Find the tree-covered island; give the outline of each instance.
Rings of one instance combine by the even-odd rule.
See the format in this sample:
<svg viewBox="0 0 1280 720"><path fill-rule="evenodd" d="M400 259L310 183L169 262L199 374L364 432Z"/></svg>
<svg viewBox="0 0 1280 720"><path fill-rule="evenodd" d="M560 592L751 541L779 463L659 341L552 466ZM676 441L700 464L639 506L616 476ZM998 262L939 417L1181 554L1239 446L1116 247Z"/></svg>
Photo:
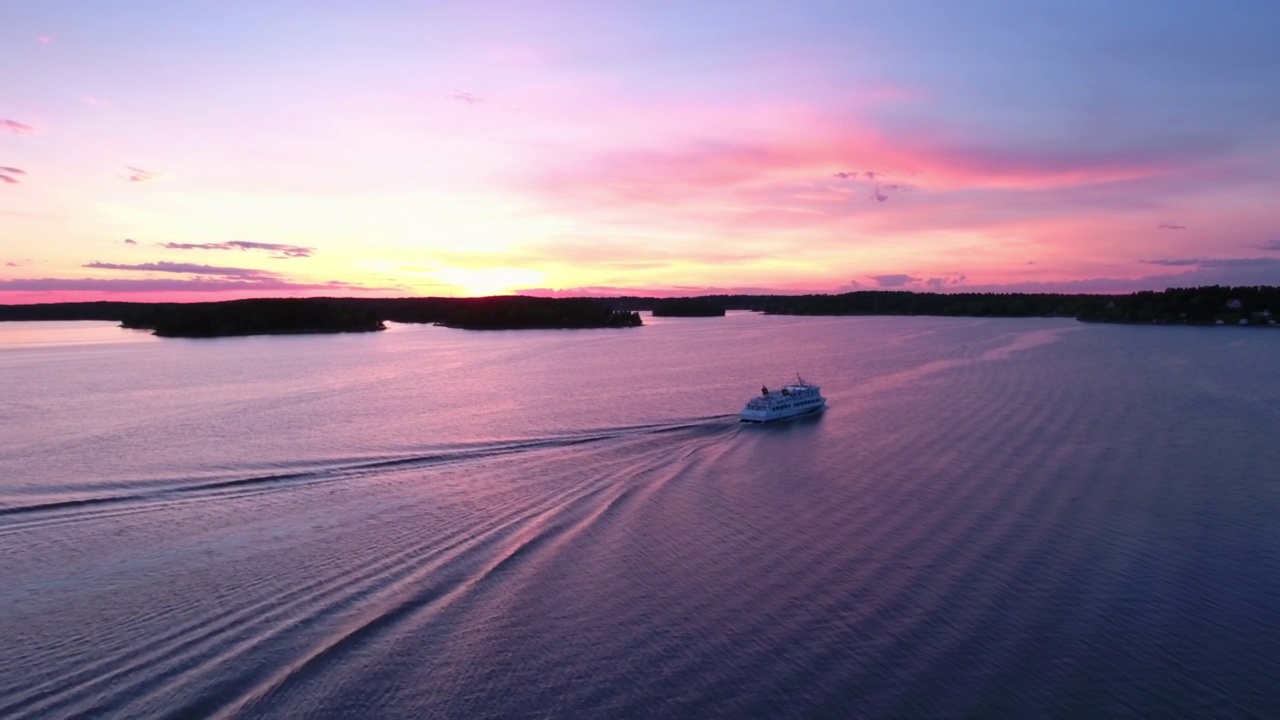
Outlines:
<svg viewBox="0 0 1280 720"><path fill-rule="evenodd" d="M637 312L617 310L598 300L507 296L482 298L415 298L393 299L348 298L273 298L201 303L159 303L95 302L0 306L0 320L113 320L128 328L152 330L156 335L171 337L212 337L267 334L370 332L385 329L385 321L438 324L446 327L476 330L533 329L616 328L640 326L641 320Z"/></svg>
<svg viewBox="0 0 1280 720"><path fill-rule="evenodd" d="M122 327L153 330L155 335L166 337L214 337L271 334L366 332L383 330L386 326L375 313L367 309L323 299L283 299L253 299L204 303L146 305L136 308L121 320Z"/></svg>

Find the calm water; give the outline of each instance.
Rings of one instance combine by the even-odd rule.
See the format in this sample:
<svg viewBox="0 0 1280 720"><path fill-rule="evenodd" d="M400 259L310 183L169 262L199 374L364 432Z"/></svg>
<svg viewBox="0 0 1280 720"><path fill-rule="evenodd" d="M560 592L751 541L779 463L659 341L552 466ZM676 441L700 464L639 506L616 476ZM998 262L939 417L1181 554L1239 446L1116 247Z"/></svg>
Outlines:
<svg viewBox="0 0 1280 720"><path fill-rule="evenodd" d="M165 340L99 323L0 324L0 717L237 715L247 717L881 717L1034 716L1277 717L1280 690L1280 332L1239 328L1154 328L1082 325L1072 321L909 318L787 318L738 314L719 319L652 319L636 330L475 333L400 325L374 335ZM735 413L762 383L779 384L798 371L821 385L831 404L825 415L775 426L740 426Z"/></svg>

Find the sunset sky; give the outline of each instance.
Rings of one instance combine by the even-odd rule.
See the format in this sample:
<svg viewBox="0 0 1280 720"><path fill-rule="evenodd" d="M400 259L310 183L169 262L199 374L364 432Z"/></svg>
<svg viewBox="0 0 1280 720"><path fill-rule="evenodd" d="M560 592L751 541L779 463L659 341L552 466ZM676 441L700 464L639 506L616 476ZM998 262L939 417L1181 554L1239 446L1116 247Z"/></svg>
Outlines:
<svg viewBox="0 0 1280 720"><path fill-rule="evenodd" d="M252 2L4 2L0 47L0 302L217 299L273 295L696 294L731 292L842 292L854 289L1109 292L1208 284L1280 284L1280 3L1264 0L913 1L463 2L264 0Z"/></svg>

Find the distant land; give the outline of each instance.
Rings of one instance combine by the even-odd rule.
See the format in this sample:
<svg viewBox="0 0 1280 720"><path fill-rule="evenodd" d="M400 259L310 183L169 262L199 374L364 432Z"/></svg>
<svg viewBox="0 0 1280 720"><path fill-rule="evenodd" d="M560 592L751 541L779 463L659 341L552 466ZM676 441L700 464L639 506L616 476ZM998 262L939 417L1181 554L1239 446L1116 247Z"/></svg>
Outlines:
<svg viewBox="0 0 1280 720"><path fill-rule="evenodd" d="M270 334L365 332L383 330L385 325L376 314L368 309L320 300L300 299L249 299L223 302L157 305L144 306L121 320L124 327L153 330L155 335L170 337L213 337Z"/></svg>
<svg viewBox="0 0 1280 720"><path fill-rule="evenodd" d="M429 323L469 330L605 328L641 326L640 310L653 311L655 315L688 316L722 315L725 309L784 315L907 315L997 317L1072 317L1085 322L1275 326L1280 312L1280 288L1269 286L1210 286L1120 295L995 293L918 293L906 291L863 291L832 295L720 295L691 298L547 298L520 296L473 298L273 298L202 303L82 302L0 306L0 321L65 320L115 320L125 327L153 330L158 336L213 337L233 335L380 331L386 322Z"/></svg>
<svg viewBox="0 0 1280 720"><path fill-rule="evenodd" d="M711 299L694 297L695 298L674 298L658 300L652 307L652 315L660 317L709 317L724 316L726 311L725 306Z"/></svg>
<svg viewBox="0 0 1280 720"><path fill-rule="evenodd" d="M18 305L0 305L0 321L33 320L105 320L121 322L122 327L153 330L155 335L173 337L213 337L266 334L365 332L383 330L385 320L406 323L432 323L450 327L475 330L633 327L642 324L637 312L612 309L608 304L592 299L559 299L513 296L481 298L418 298L390 299L342 298L270 298L200 303L167 303L95 302Z"/></svg>
<svg viewBox="0 0 1280 720"><path fill-rule="evenodd" d="M1280 313L1280 288L1271 286L1205 286L1193 288L1172 288L1162 291L1143 291L1125 295L1022 293L920 293L908 291L859 291L841 294L781 295L716 295L693 298L710 302L730 310L747 310L780 315L878 315L889 316L908 315L986 317L1070 317L1086 322L1209 325L1219 324L1274 325ZM664 300L653 298L621 297L608 300L612 307L630 310L651 310Z"/></svg>

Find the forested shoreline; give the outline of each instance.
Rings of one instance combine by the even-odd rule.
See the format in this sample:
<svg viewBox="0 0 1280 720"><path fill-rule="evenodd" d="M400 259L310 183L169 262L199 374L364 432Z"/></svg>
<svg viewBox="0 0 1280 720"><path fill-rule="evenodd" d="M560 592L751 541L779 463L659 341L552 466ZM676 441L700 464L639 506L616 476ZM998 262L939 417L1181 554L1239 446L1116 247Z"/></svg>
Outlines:
<svg viewBox="0 0 1280 720"><path fill-rule="evenodd" d="M655 315L719 315L724 310L747 310L776 315L849 315L1007 317L1070 317L1086 322L1209 325L1221 324L1275 326L1280 310L1280 288L1269 286L1209 286L1115 295L1025 293L918 293L906 291L863 291L830 295L718 295L684 298L619 297L615 298L548 298L521 296L474 298L273 298L201 303L82 302L0 306L0 321L65 320L103 320L120 322L124 327L154 330L157 335L198 337L309 332L362 332L382 330L385 322L428 323L471 330L609 328L632 327L642 324L638 311L653 311Z"/></svg>
<svg viewBox="0 0 1280 720"><path fill-rule="evenodd" d="M202 303L154 303L98 302L0 306L0 321L43 320L113 320L128 328L152 330L156 335L178 337L212 337L241 335L378 331L385 328L385 322L427 323L472 330L605 328L633 327L642 324L638 313L614 310L607 304L593 299L558 299L510 296L483 298L414 298L390 299L344 298L271 298Z"/></svg>

